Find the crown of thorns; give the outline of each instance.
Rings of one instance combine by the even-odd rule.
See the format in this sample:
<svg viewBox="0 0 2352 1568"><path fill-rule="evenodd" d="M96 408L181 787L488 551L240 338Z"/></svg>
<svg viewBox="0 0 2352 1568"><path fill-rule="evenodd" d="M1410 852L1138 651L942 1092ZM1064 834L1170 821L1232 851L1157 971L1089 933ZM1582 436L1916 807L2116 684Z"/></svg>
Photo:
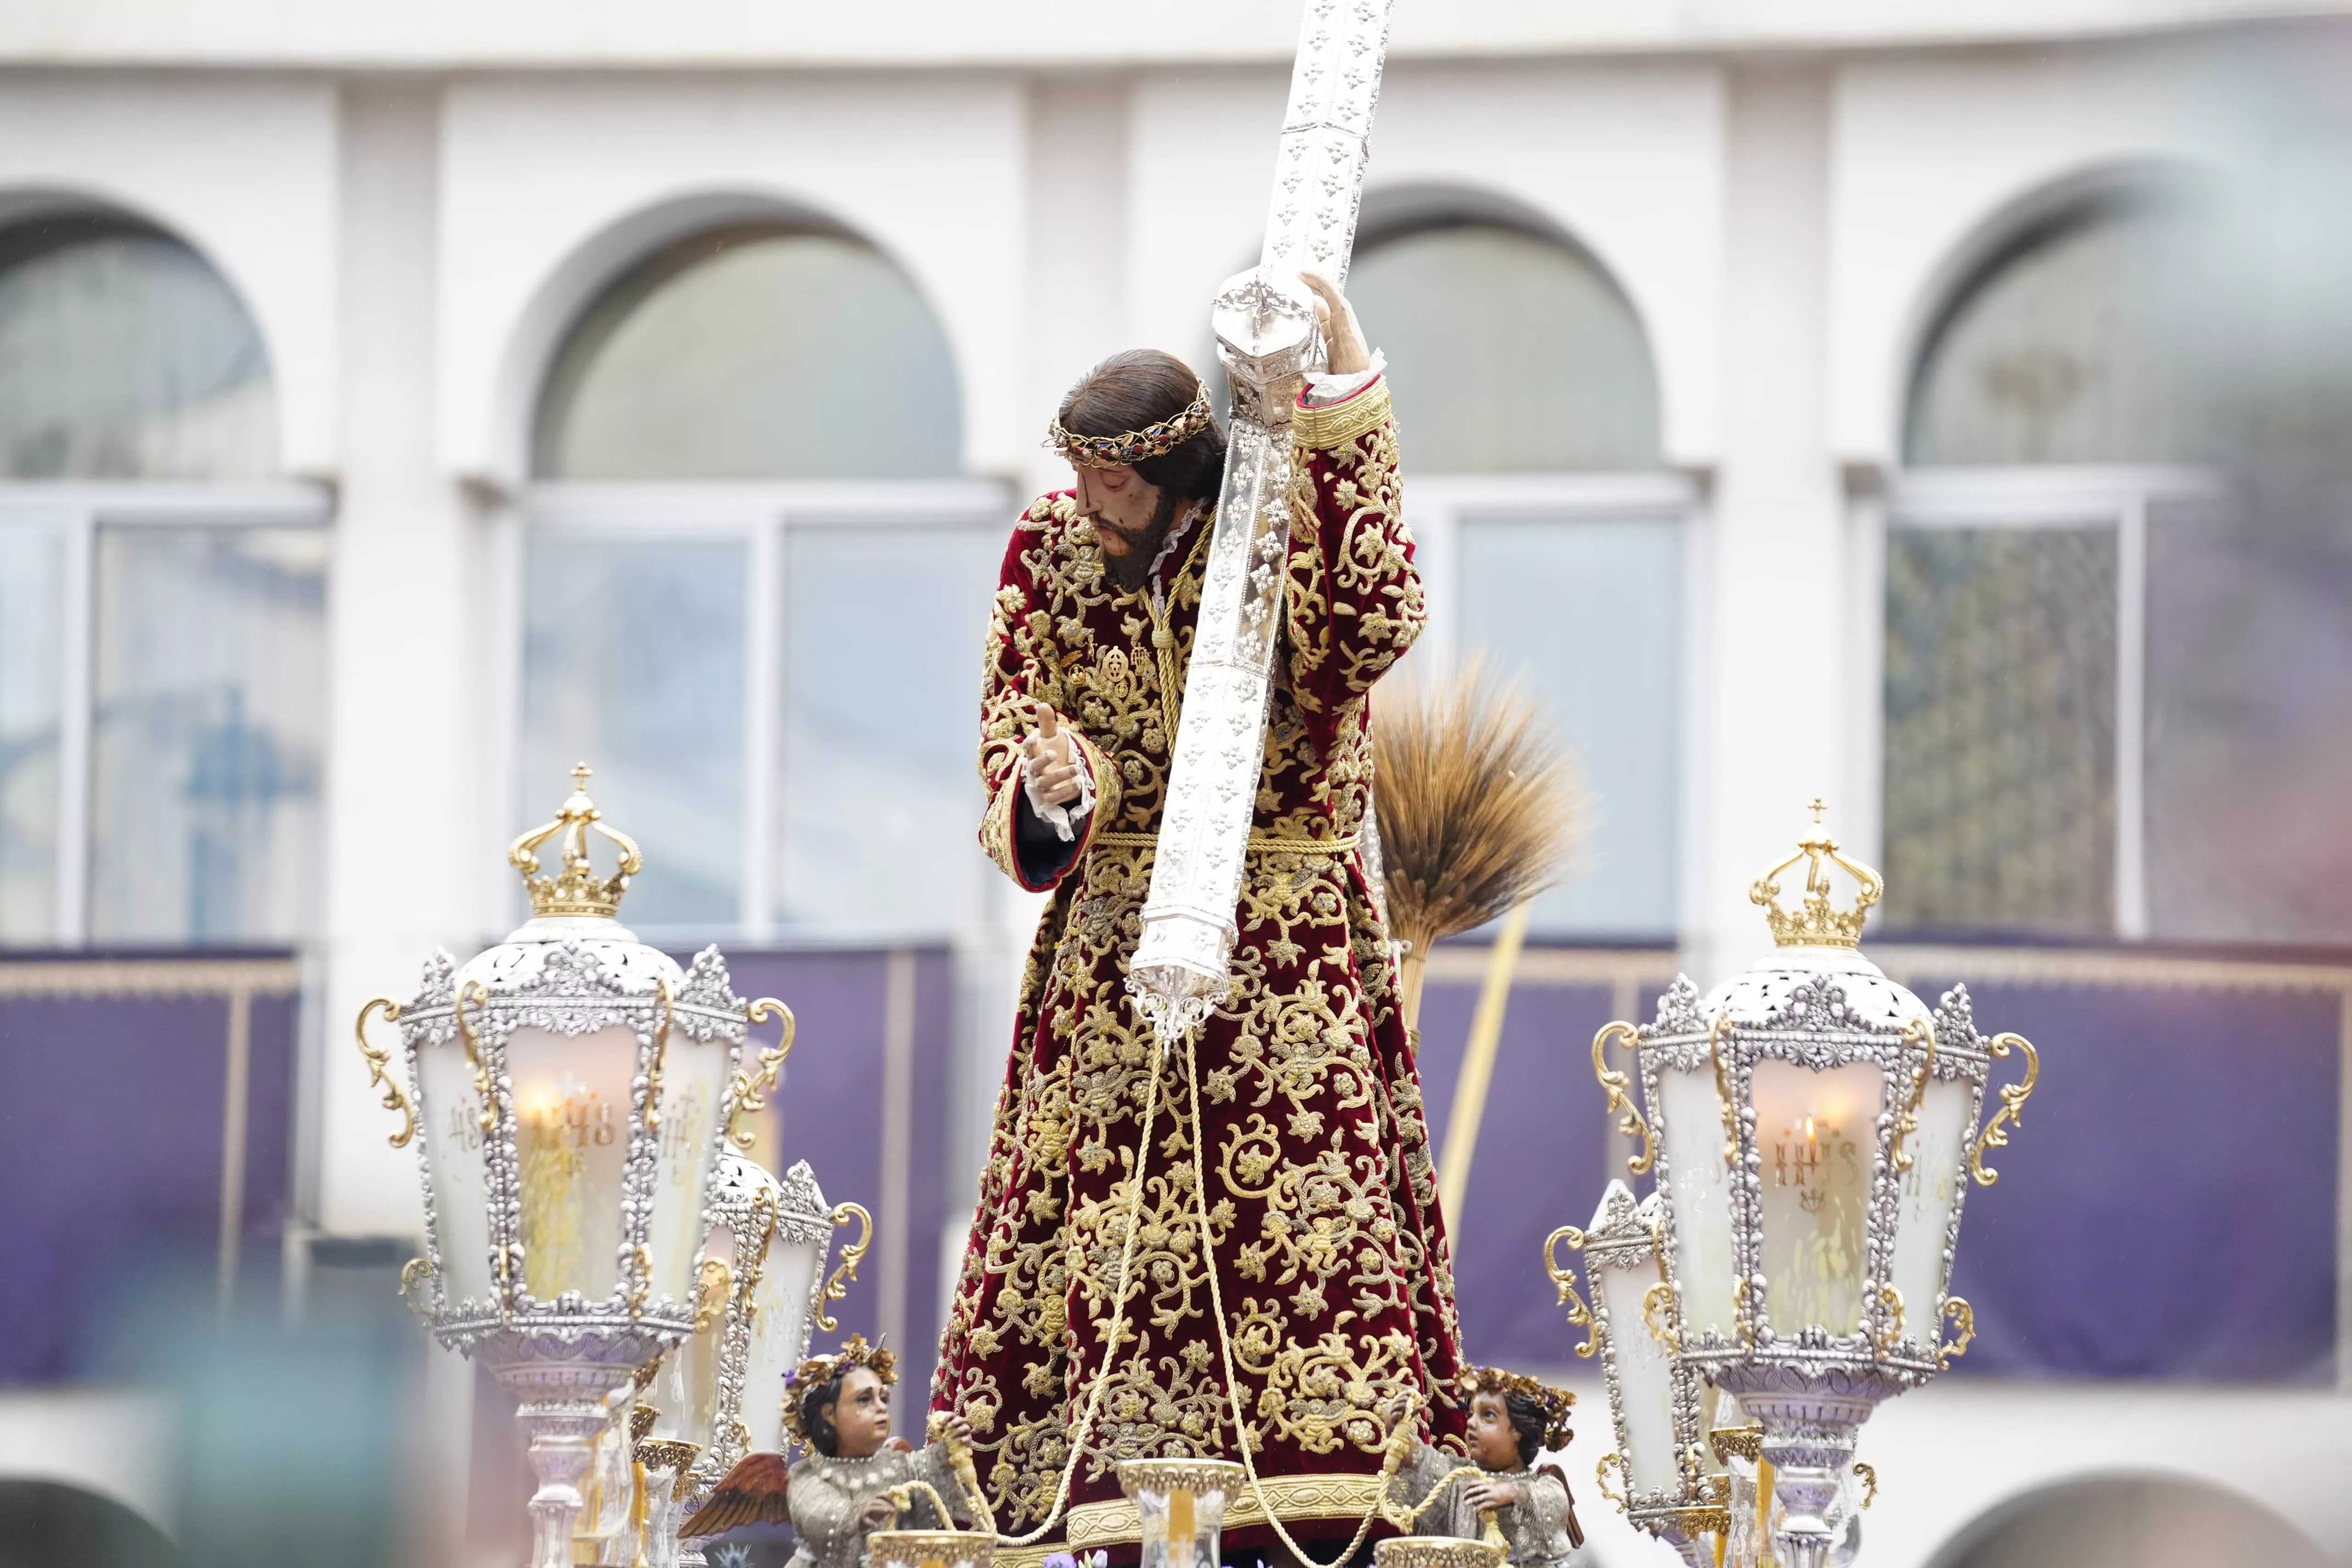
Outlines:
<svg viewBox="0 0 2352 1568"><path fill-rule="evenodd" d="M1496 1368L1475 1367L1465 1372L1458 1386L1465 1404L1479 1394L1488 1394L1507 1400L1515 1395L1533 1402L1545 1417L1544 1447L1556 1450L1565 1446L1572 1435L1570 1415L1576 1398L1572 1392L1539 1384L1534 1378Z"/></svg>
<svg viewBox="0 0 2352 1568"><path fill-rule="evenodd" d="M862 1335L853 1334L835 1354L809 1357L787 1376L781 1416L787 1430L805 1446L812 1442L803 1426L800 1406L801 1396L810 1386L827 1383L857 1366L871 1371L886 1387L896 1384L896 1352L877 1343L870 1347Z"/></svg>
<svg viewBox="0 0 2352 1568"><path fill-rule="evenodd" d="M1213 422L1207 383L1202 382L1190 404L1176 415L1137 430L1114 436L1082 436L1066 429L1057 417L1049 423L1048 434L1042 445L1056 450L1074 464L1097 468L1129 467L1163 455L1211 427Z"/></svg>

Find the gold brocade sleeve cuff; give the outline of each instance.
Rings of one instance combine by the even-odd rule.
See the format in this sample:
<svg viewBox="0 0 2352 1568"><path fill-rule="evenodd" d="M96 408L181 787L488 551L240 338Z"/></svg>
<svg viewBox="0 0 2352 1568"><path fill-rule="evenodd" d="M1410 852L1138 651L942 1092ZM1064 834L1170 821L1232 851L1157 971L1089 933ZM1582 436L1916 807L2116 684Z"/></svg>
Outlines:
<svg viewBox="0 0 2352 1568"><path fill-rule="evenodd" d="M1297 447L1309 451L1331 450L1349 444L1387 422L1391 416L1391 396L1385 374L1360 392L1338 403L1321 406L1297 405L1292 416L1293 438Z"/></svg>

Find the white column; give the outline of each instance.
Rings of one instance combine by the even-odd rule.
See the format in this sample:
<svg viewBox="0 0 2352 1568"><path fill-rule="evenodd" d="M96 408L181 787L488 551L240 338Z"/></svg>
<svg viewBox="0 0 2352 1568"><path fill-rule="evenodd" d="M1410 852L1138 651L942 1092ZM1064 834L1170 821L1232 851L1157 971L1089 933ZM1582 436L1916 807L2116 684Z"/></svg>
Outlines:
<svg viewBox="0 0 2352 1568"><path fill-rule="evenodd" d="M419 963L435 945L470 939L471 858L478 853L479 756L476 694L482 663L468 612L478 571L467 504L452 479L435 471L433 405L439 93L432 85L349 88L343 99L340 176L341 492L331 598L331 686L324 1069L320 1076L320 1224L331 1232L422 1237L415 1149L386 1146L397 1119L376 1102L351 1038L351 1019L370 994L413 993Z"/></svg>
<svg viewBox="0 0 2352 1568"><path fill-rule="evenodd" d="M1846 775L1846 687L1841 673L1850 602L1840 488L1828 438L1825 379L1829 78L1817 68L1741 68L1732 77L1727 127L1725 443L1707 540L1702 742L1696 763L1696 840L1687 925L1693 966L1706 984L1770 943L1746 890L1757 874L1791 849L1814 795L1828 798L1832 827L1847 817L1833 792Z"/></svg>

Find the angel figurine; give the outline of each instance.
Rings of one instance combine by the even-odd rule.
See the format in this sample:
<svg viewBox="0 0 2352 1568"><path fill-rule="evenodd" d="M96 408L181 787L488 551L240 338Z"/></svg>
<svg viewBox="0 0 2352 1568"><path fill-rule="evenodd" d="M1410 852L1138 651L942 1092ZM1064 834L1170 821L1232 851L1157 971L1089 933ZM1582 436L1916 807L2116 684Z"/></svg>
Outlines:
<svg viewBox="0 0 2352 1568"><path fill-rule="evenodd" d="M895 1353L854 1334L836 1354L806 1359L787 1380L782 1422L806 1455L789 1465L780 1454L751 1453L729 1472L681 1531L687 1538L713 1536L751 1522L790 1522L798 1545L786 1568L862 1568L868 1534L894 1524L911 1529L953 1528L942 1507L968 1521L973 1505L959 1483L955 1454L970 1442L970 1426L958 1415L934 1419L932 1440L921 1449L890 1436L890 1391L897 1382Z"/></svg>
<svg viewBox="0 0 2352 1568"><path fill-rule="evenodd" d="M1522 1568L1567 1568L1584 1538L1564 1476L1555 1466L1535 1464L1542 1450L1564 1447L1572 1438L1569 1417L1575 1395L1500 1369L1475 1367L1465 1372L1460 1386L1468 1415L1466 1431L1467 1466L1451 1453L1415 1440L1391 1486L1391 1500L1406 1504L1394 1518L1410 1513L1415 1533L1491 1539L1490 1524L1507 1548L1509 1562Z"/></svg>

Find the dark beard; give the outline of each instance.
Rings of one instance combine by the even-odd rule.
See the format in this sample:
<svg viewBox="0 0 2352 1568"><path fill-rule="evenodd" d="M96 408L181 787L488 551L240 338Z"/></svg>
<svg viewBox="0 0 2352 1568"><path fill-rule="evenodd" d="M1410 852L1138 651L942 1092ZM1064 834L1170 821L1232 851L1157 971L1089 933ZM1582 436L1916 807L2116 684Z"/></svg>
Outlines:
<svg viewBox="0 0 2352 1568"><path fill-rule="evenodd" d="M1130 542L1127 553L1119 557L1105 552L1104 561L1111 579L1122 593L1133 593L1144 585L1182 503L1172 491L1162 491L1147 528L1133 536L1120 534ZM1098 522L1098 531L1110 531Z"/></svg>

